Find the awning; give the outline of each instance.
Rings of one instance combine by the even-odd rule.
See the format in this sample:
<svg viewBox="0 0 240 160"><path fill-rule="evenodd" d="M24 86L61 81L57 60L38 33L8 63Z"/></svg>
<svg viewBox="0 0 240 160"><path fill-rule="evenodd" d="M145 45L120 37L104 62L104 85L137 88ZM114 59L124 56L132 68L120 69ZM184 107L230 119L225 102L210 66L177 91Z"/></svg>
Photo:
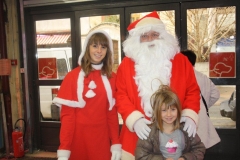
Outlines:
<svg viewBox="0 0 240 160"><path fill-rule="evenodd" d="M43 45L58 44L65 44L70 40L68 40L70 36L70 34L46 34L42 35L44 34L39 35L41 34L37 35L37 45Z"/></svg>

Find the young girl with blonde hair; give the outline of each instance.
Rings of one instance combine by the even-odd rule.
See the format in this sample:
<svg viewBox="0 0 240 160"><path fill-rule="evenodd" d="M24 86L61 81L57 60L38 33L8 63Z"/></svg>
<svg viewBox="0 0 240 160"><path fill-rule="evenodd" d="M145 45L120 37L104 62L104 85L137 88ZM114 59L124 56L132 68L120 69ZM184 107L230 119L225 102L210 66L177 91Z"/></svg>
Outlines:
<svg viewBox="0 0 240 160"><path fill-rule="evenodd" d="M137 143L137 147L135 151L135 156L136 160L171 160L202 160L204 157L205 151L205 147L197 134L195 137L188 137L188 133L185 131L183 131L183 125L185 124L180 124L181 112L181 106L178 97L175 92L172 91L170 87L166 85L162 85L151 97L151 104L153 108L153 122L151 125L151 131L149 136L147 140L143 140L139 139Z"/></svg>

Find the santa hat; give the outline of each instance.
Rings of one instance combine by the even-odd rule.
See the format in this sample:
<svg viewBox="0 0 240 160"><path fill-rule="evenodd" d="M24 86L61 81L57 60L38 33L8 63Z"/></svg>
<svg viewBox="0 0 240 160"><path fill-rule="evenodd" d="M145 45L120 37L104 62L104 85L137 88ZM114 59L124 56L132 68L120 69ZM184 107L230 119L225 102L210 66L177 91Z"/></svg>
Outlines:
<svg viewBox="0 0 240 160"><path fill-rule="evenodd" d="M157 31L161 30L166 28L165 27L158 14L156 11L154 11L146 15L140 19L136 21L135 21L128 26L127 30L128 30L130 35L133 35L134 33L139 34L139 33L141 34L148 31L153 30Z"/></svg>
<svg viewBox="0 0 240 160"><path fill-rule="evenodd" d="M102 30L96 30L91 32L86 36L84 44L82 47L82 50L78 60L78 64L81 65L81 61L85 53L87 45L89 40L92 36L92 35L96 33L100 33L104 34L107 38L109 42L109 47L111 51L112 55L112 59L113 57L113 53L114 55L113 48L113 43L111 38L108 33Z"/></svg>
<svg viewBox="0 0 240 160"><path fill-rule="evenodd" d="M133 30L131 29L142 27L147 25L151 25L162 24L162 21L161 21L159 16L157 12L155 11L152 12L146 15L140 19L130 24L127 29L129 30L127 31Z"/></svg>

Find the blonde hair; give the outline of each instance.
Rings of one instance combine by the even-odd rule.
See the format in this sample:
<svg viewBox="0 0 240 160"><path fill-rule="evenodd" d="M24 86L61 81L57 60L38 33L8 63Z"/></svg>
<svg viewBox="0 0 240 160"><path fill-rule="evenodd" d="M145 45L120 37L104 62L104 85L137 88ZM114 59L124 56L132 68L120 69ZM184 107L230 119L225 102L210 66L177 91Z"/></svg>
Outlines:
<svg viewBox="0 0 240 160"><path fill-rule="evenodd" d="M106 55L103 60L103 66L101 70L101 74L104 75L105 75L109 78L111 77L112 71L112 67L113 63L112 58L112 53L109 46L109 42L107 37L102 33L94 33L89 39L88 44L87 44L85 53L81 61L81 66L83 70L84 71L86 76L93 70L91 63L90 50L90 45L95 44L99 44L103 46L107 47L107 51Z"/></svg>
<svg viewBox="0 0 240 160"><path fill-rule="evenodd" d="M161 85L157 91L151 96L151 105L153 109L153 122L156 122L153 124L156 124L158 129L162 132L163 132L163 128L162 113L162 105L166 104L165 105L166 109L172 108L176 108L177 110L177 118L174 122L174 130L178 129L180 127L181 109L181 105L178 97L176 93L172 91L170 87L166 85Z"/></svg>

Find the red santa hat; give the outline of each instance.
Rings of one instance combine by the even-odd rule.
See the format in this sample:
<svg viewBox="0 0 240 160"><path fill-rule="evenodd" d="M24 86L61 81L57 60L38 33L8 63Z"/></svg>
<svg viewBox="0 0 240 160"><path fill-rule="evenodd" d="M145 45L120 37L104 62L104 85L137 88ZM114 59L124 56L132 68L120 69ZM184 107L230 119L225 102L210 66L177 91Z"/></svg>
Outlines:
<svg viewBox="0 0 240 160"><path fill-rule="evenodd" d="M159 24L163 24L157 12L155 11L152 12L146 15L140 19L130 24L127 29L129 30L127 31L131 31L132 29L139 28L147 26L150 26Z"/></svg>

